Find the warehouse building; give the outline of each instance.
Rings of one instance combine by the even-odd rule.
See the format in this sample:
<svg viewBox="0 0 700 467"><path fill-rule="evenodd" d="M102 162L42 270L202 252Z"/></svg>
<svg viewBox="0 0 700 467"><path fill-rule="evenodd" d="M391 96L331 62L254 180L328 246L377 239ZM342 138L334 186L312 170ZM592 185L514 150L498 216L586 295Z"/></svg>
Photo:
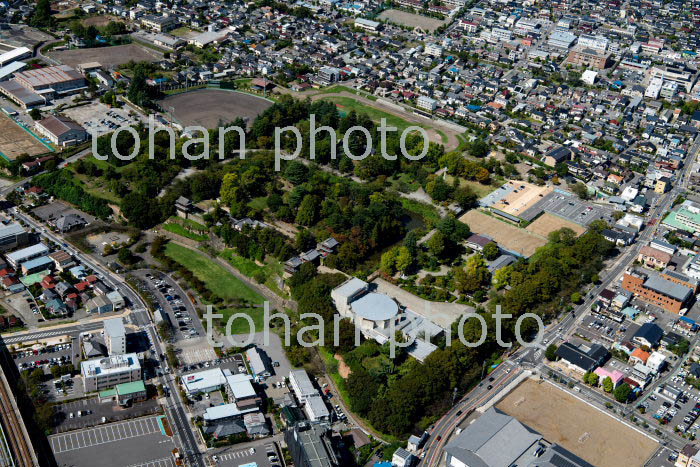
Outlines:
<svg viewBox="0 0 700 467"><path fill-rule="evenodd" d="M32 52L29 48L25 47L19 47L2 54L0 54L0 67L4 67L16 61L31 57L32 56Z"/></svg>
<svg viewBox="0 0 700 467"><path fill-rule="evenodd" d="M84 77L70 66L64 65L28 70L23 72L16 73L14 80L24 87L38 94L42 94L51 96L67 94L87 88L87 83Z"/></svg>
<svg viewBox="0 0 700 467"><path fill-rule="evenodd" d="M38 133L48 138L53 144L63 147L82 143L88 139L88 133L82 126L68 117L51 115L35 123L35 127Z"/></svg>
<svg viewBox="0 0 700 467"><path fill-rule="evenodd" d="M130 354L118 355L100 359L89 360L81 362L81 371L85 392L99 391L105 389L112 388L120 384L138 381L142 380L142 375L141 366L137 355L133 353Z"/></svg>

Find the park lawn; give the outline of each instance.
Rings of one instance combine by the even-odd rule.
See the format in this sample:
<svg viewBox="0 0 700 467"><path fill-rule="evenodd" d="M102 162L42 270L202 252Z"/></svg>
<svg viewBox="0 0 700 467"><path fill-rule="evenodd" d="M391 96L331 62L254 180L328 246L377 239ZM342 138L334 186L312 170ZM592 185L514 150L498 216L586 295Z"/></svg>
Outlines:
<svg viewBox="0 0 700 467"><path fill-rule="evenodd" d="M439 213L435 207L429 204L407 198L401 198L403 208L410 212L421 216L426 224L436 225L441 218Z"/></svg>
<svg viewBox="0 0 700 467"><path fill-rule="evenodd" d="M254 330L250 330L250 323L244 318L237 318L232 322L230 335L236 335L247 334L251 332L262 332L264 328L264 310L262 306L257 308L228 308L217 312L223 315L223 318L217 321L222 332L226 332L226 324L231 316L236 313L241 313L249 316L252 318L254 325Z"/></svg>
<svg viewBox="0 0 700 467"><path fill-rule="evenodd" d="M476 181L472 181L460 178L460 186L465 187L465 186L471 188L473 192L478 196L476 197L482 198L486 196L498 188L503 185L503 181L494 180L491 184L485 185ZM446 175L445 180L448 184L453 185L454 177L450 175Z"/></svg>
<svg viewBox="0 0 700 467"><path fill-rule="evenodd" d="M111 203L116 204L121 203L121 198L109 188L108 189L107 182L103 179L75 173L74 171L74 177L78 185L82 187L84 191L91 195L104 199Z"/></svg>
<svg viewBox="0 0 700 467"><path fill-rule="evenodd" d="M283 275L283 266L280 262L275 260L267 263L263 266L258 265L255 261L243 257L235 253L233 249L225 249L219 255L246 276L252 278L257 272L262 271L265 273L266 279L264 283L267 287L281 297L288 298L288 294L280 289L275 278Z"/></svg>
<svg viewBox="0 0 700 467"><path fill-rule="evenodd" d="M263 304L264 298L224 268L204 255L196 251L180 245L171 242L167 245L165 253L176 262L191 270L194 275L205 283L208 288L214 293L225 300L230 300L241 299L254 304Z"/></svg>
<svg viewBox="0 0 700 467"><path fill-rule="evenodd" d="M198 234L190 231L180 224L175 222L169 222L163 225L163 229L170 232L180 236L194 240L200 242L206 241L209 237L205 235Z"/></svg>
<svg viewBox="0 0 700 467"><path fill-rule="evenodd" d="M410 126L421 126L422 128L429 129L424 126L410 123L402 118L376 108L369 106L349 97L342 97L332 96L324 99L336 104L342 112L349 112L353 111L360 113L365 113L371 119L377 123L379 123L381 118L385 118L387 126L393 126L397 128L399 132Z"/></svg>
<svg viewBox="0 0 700 467"><path fill-rule="evenodd" d="M186 226L188 226L192 229L203 232L207 232L208 228L204 225L191 219L186 219L179 217L172 218Z"/></svg>

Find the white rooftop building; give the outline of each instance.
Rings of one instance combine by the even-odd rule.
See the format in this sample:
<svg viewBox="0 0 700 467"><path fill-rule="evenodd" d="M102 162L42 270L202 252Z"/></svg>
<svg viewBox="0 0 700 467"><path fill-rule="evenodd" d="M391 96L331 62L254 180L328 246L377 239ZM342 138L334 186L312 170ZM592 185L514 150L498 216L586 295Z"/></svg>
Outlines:
<svg viewBox="0 0 700 467"><path fill-rule="evenodd" d="M109 355L122 355L126 353L126 330L124 326L122 317L108 319L103 322L104 330L105 343L107 347Z"/></svg>

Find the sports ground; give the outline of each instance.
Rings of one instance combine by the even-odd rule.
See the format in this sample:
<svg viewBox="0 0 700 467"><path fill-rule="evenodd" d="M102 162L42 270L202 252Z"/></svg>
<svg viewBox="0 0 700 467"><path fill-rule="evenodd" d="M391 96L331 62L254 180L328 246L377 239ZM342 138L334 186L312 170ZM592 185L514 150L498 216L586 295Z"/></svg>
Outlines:
<svg viewBox="0 0 700 467"><path fill-rule="evenodd" d="M26 130L20 126L8 116L0 112L0 152L6 159L13 160L25 153L31 156L35 156L52 150L44 144Z"/></svg>
<svg viewBox="0 0 700 467"><path fill-rule="evenodd" d="M241 116L249 126L257 116L273 104L270 100L240 92L214 89L200 89L192 91L169 96L159 102L164 111L168 112L172 110L174 119L181 124L187 126L201 126L210 129L233 122L237 118Z"/></svg>
<svg viewBox="0 0 700 467"><path fill-rule="evenodd" d="M525 380L497 404L497 408L516 418L522 423L539 432L547 441L558 444L592 464L600 467L643 466L659 446L657 442L639 431L618 421L609 415L572 396L550 383Z"/></svg>

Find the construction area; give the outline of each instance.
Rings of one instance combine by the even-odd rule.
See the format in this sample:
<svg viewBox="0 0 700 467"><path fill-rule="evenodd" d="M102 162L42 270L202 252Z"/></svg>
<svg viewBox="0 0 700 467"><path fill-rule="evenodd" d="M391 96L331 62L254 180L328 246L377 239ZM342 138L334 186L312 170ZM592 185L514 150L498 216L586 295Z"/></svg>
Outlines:
<svg viewBox="0 0 700 467"><path fill-rule="evenodd" d="M499 219L475 209L472 209L461 216L459 220L467 224L470 228L472 232L488 236L496 242L500 247L523 257L529 257L540 247L547 243L546 237L539 235L518 227L504 220Z"/></svg>
<svg viewBox="0 0 700 467"><path fill-rule="evenodd" d="M601 467L615 467L625 465L643 466L659 446L657 442L641 432L618 421L613 417L565 392L549 382L526 379L497 404L497 408L542 434L547 441L558 444L592 464Z"/></svg>
<svg viewBox="0 0 700 467"><path fill-rule="evenodd" d="M11 118L3 113L0 113L0 156L7 160L14 160L23 154L34 156L52 151L50 147L46 145L28 131L20 126Z"/></svg>

